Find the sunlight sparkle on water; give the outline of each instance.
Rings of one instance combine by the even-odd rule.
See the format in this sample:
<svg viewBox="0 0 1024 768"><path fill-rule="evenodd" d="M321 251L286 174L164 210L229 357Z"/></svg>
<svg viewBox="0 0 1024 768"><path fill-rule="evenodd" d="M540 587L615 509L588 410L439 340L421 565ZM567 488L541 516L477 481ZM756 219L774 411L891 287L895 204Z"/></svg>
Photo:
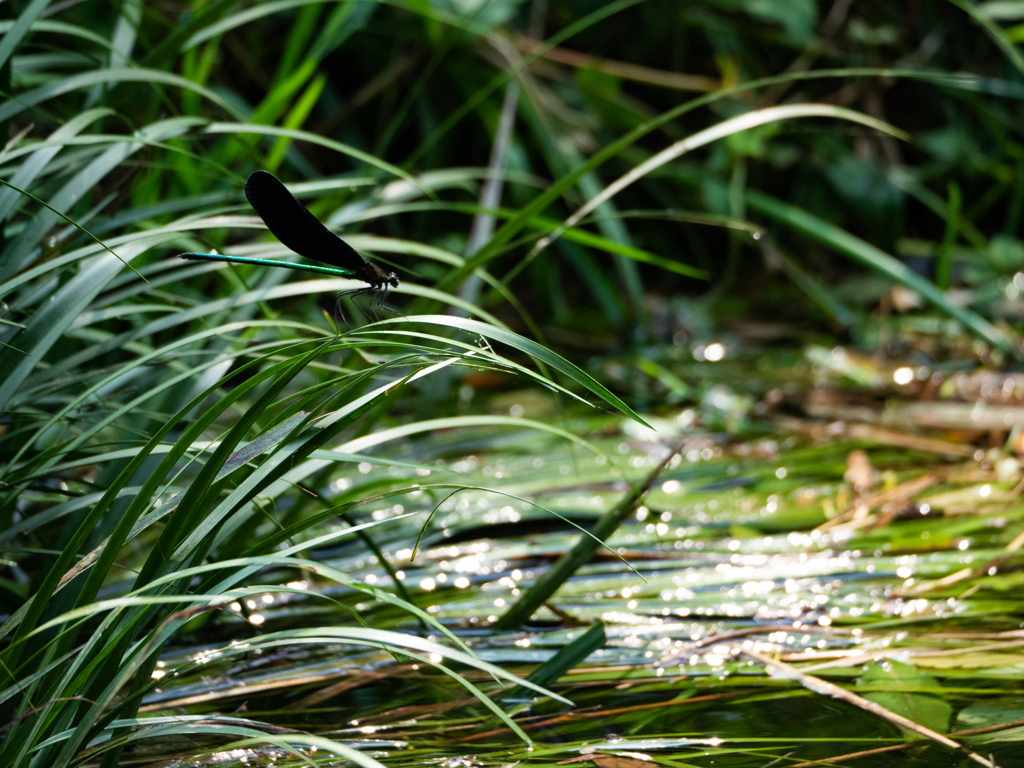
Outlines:
<svg viewBox="0 0 1024 768"><path fill-rule="evenodd" d="M251 760L256 761L261 757L257 751L248 749L234 749L225 751L216 752L209 755L206 762L212 764L234 762L246 764Z"/></svg>
<svg viewBox="0 0 1024 768"><path fill-rule="evenodd" d="M481 570L481 564L478 558L474 556L468 556L457 560L453 563L454 571L461 573L475 573Z"/></svg>
<svg viewBox="0 0 1024 768"><path fill-rule="evenodd" d="M906 385L913 381L914 377L914 374L912 369L908 367L900 367L893 374L893 379L896 384L901 385Z"/></svg>
<svg viewBox="0 0 1024 768"><path fill-rule="evenodd" d="M723 344L717 342L707 345L704 350L704 358L710 362L716 362L722 360L725 356L726 351Z"/></svg>

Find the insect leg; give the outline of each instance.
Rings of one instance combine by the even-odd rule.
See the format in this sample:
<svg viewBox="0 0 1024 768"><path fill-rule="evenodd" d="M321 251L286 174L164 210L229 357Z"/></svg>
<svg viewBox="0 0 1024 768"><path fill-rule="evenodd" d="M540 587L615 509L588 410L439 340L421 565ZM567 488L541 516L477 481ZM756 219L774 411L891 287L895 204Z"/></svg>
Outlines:
<svg viewBox="0 0 1024 768"><path fill-rule="evenodd" d="M381 291L380 287L374 287L370 301L368 305L373 315L374 320L376 323L380 319L374 307L375 301L378 307L380 306L380 297Z"/></svg>
<svg viewBox="0 0 1024 768"><path fill-rule="evenodd" d="M400 311L386 304L385 302L387 298L389 290L389 286L385 283L382 288L382 290L378 292L378 305L381 309L392 313L398 316L405 317Z"/></svg>
<svg viewBox="0 0 1024 768"><path fill-rule="evenodd" d="M349 325L344 313L342 305L342 300L343 292L339 292L336 296L334 308L335 326L340 328L340 324L338 321L339 317L348 329Z"/></svg>
<svg viewBox="0 0 1024 768"><path fill-rule="evenodd" d="M341 292L337 294L337 299L340 307L342 303L342 299L348 296L352 297L353 304L355 301L355 297L368 292L373 289L370 287L362 287L364 288L359 288Z"/></svg>

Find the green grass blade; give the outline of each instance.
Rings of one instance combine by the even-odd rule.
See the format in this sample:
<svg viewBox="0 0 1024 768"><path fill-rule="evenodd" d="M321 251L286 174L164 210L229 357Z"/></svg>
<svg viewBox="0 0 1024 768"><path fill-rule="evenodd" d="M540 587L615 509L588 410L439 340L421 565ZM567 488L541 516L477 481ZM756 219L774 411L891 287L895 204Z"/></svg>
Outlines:
<svg viewBox="0 0 1024 768"><path fill-rule="evenodd" d="M903 286L917 292L926 300L950 316L955 318L985 341L1019 359L1024 356L1003 333L975 312L952 302L946 294L930 281L914 272L896 259L874 246L794 205L782 202L756 190L748 190L745 195L747 204L750 208L800 232L810 238L827 246Z"/></svg>
<svg viewBox="0 0 1024 768"><path fill-rule="evenodd" d="M400 322L426 323L460 329L500 343L506 344L566 376L606 402L614 408L630 418L646 426L646 422L623 402L591 376L567 360L537 343L509 331L466 318L438 315L420 315L398 320L383 320L378 325Z"/></svg>
<svg viewBox="0 0 1024 768"><path fill-rule="evenodd" d="M250 134L279 137L308 142L353 158L402 179L418 188L432 198L434 194L426 188L414 177L403 169L349 145L314 134L310 132L294 128L236 123L215 122L210 124L204 131L209 134L222 134L241 135Z"/></svg>
<svg viewBox="0 0 1024 768"><path fill-rule="evenodd" d="M555 683L561 677L584 662L591 654L605 646L607 639L603 623L599 621L580 636L561 648L556 654L542 664L527 677L529 681L541 686L547 687ZM525 688L517 687L503 697L507 700L526 696L527 692Z"/></svg>
<svg viewBox="0 0 1024 768"><path fill-rule="evenodd" d="M905 139L909 138L908 134L880 120L849 109L826 104L788 104L752 111L728 119L677 142L633 168L580 207L554 232L540 239L531 251L528 259L534 257L565 231L619 192L660 167L695 149L752 128L776 122L809 117L827 117L852 122Z"/></svg>
<svg viewBox="0 0 1024 768"><path fill-rule="evenodd" d="M231 115L238 117L230 104L211 90L172 73L140 68L111 68L82 73L65 77L20 95L17 100L9 100L0 105L0 121L7 120L38 104L70 92L99 85L110 85L122 83L142 83L167 85L195 92Z"/></svg>
<svg viewBox="0 0 1024 768"><path fill-rule="evenodd" d="M19 44L29 32L31 27L38 17L50 4L50 0L33 0L24 8L0 41L0 67L4 66L11 57ZM7 98L10 94L2 94Z"/></svg>

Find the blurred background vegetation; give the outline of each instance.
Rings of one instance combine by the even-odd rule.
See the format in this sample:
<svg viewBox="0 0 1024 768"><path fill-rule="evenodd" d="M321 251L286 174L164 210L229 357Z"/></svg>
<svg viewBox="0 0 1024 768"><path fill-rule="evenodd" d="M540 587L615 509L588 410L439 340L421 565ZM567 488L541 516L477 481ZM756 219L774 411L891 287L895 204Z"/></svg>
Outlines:
<svg viewBox="0 0 1024 768"><path fill-rule="evenodd" d="M733 135L647 174L600 208L590 229L623 248L636 248L688 268L674 272L562 237L543 258L524 259L533 227L520 228L488 259L498 279L516 274L509 287L531 318L566 343L617 348L708 335L756 319L779 324L758 330L780 336L849 335L869 348L877 345L877 318L920 303L845 255L774 220L759 192L788 203L878 247L942 289L955 288L948 301L1004 322L1015 315L1005 289L1024 259L1016 234L1024 201L1016 130L1023 60L1015 47L1017 9L1013 3L885 5L799 2L662 3L450 2L427 3L205 3L179 9L78 3L42 9L37 27L7 62L12 99L3 112L10 135L45 136L89 107L111 109L75 130L76 138L157 130L159 134L95 170L90 191L58 209L108 232L127 207L146 212L147 227L172 222L186 206L236 202L246 174L262 167L293 181L351 178L351 189L318 196L313 207L346 231L400 237L463 255L474 252L471 205L479 202L479 168L488 166L505 105L508 140L497 159L505 180L495 204L519 212L545 188L633 130L639 135L570 185L539 214L559 221L605 186L670 143L737 114L778 104L808 102L850 107L909 132L909 141L832 119L777 121ZM395 202L419 199L426 204L365 212L366 186L389 175L331 140L414 173L432 172L433 201L421 190L391 190ZM441 280L448 266L403 258L408 279L427 284ZM492 291L483 298L504 321L526 327L509 303ZM761 243L715 216L773 226ZM225 248L238 234L223 227L200 234L206 246ZM63 177L53 172L36 179L44 200L55 194ZM288 130L228 128L238 122ZM295 141L301 129L319 141Z"/></svg>
<svg viewBox="0 0 1024 768"><path fill-rule="evenodd" d="M950 377L982 369L1013 373L1024 353L1024 2L993 0L210 0L206 2L6 0L0 21L0 764L69 765L90 759L114 766L136 741L205 734L274 741L243 718L165 722L143 716L153 710L165 644L212 644L248 636L254 596L270 584L301 592L296 573L348 585L384 602L381 624L409 629L439 616L416 609L395 568L407 562L425 524L425 545L472 533L424 520L453 490L498 486L503 472L473 457L487 449L512 451L526 476L555 441L593 447L704 431L690 461L718 461L724 445L778 433L769 414L845 418L890 396L973 400L975 383ZM247 175L269 169L288 185L320 219L403 281L390 300L419 326L348 307L353 324L334 334L334 295L347 281L297 279L289 270L177 261L177 252L210 252L292 259L255 219L241 192ZM999 465L990 447L1012 454L1024 420L1015 412L984 426L944 421L949 455ZM514 490L534 500L570 481L599 485L613 507L623 474L640 481L667 453L622 443L638 453L620 473L582 471L577 453L539 486ZM367 527L422 511L421 517L340 549L351 569L317 570L303 552L342 514ZM350 617L343 641L436 663L455 646L404 646L401 633L375 635ZM844 494L845 450L806 469L806 476ZM796 470L750 469L760 496L794 489ZM528 506L487 519L535 534L553 519ZM305 643L317 622L293 616L260 642ZM447 461L463 476L426 492L419 481ZM1012 377L982 384L1013 404L1024 386ZM848 390L834 401L798 397L827 380ZM812 528L824 512L773 519L774 527ZM224 624L199 605L226 599L238 616ZM327 741L294 737L372 766L375 760ZM497 621L496 601L453 618ZM376 564L396 595L383 594L361 570ZM410 706L431 698L435 681L403 693ZM573 507L567 518L588 525L596 511Z"/></svg>

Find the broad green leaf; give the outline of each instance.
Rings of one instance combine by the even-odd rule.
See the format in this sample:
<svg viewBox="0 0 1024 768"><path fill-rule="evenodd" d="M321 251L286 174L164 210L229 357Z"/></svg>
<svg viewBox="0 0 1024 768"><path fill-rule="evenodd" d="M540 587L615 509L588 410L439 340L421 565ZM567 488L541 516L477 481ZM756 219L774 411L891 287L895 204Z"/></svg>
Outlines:
<svg viewBox="0 0 1024 768"><path fill-rule="evenodd" d="M949 702L935 694L922 692L922 689L939 690L939 683L932 677L919 671L916 667L893 660L888 659L882 662L869 664L859 680L859 686L873 689L863 694L865 698L899 715L939 733L947 734L953 709Z"/></svg>

